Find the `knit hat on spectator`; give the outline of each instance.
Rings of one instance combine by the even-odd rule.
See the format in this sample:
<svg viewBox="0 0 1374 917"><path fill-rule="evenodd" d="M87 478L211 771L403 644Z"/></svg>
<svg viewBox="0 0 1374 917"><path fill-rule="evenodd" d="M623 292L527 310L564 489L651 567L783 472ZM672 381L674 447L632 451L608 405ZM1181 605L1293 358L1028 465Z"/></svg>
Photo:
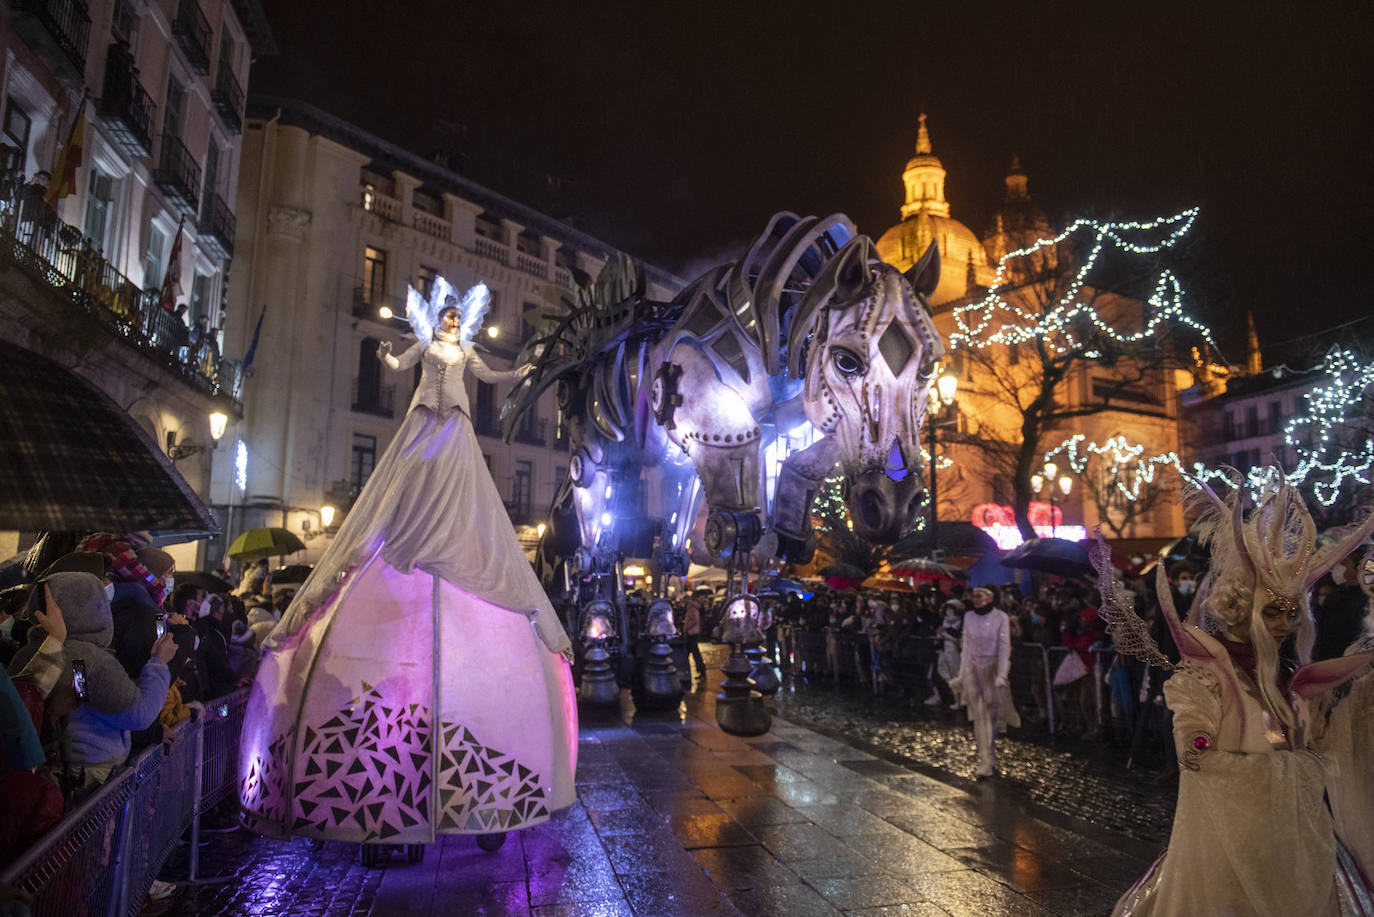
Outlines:
<svg viewBox="0 0 1374 917"><path fill-rule="evenodd" d="M79 551L95 551L106 554L111 560L113 581L117 583L134 582L143 584L147 589L154 603L160 605L165 597L166 591L162 578L170 567L163 570L162 574L154 576L139 558L133 546L123 536L103 532L86 536L78 547ZM170 555L159 551L163 555L170 559Z"/></svg>
<svg viewBox="0 0 1374 917"><path fill-rule="evenodd" d="M161 549L149 547L138 551L137 556L139 560L155 578L163 578L174 568L175 562L171 555Z"/></svg>

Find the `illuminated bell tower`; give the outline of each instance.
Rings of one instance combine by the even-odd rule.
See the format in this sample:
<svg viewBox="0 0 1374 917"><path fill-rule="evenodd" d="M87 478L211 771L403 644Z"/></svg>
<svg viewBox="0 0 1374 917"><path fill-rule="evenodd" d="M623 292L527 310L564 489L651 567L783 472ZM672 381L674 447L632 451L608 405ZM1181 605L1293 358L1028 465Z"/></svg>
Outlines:
<svg viewBox="0 0 1374 917"><path fill-rule="evenodd" d="M949 218L951 209L945 198L944 187L946 172L940 160L933 154L926 122L926 114L919 115L919 125L915 156L910 159L902 176L906 192L906 200L901 209L901 217L905 219L923 213L928 215Z"/></svg>

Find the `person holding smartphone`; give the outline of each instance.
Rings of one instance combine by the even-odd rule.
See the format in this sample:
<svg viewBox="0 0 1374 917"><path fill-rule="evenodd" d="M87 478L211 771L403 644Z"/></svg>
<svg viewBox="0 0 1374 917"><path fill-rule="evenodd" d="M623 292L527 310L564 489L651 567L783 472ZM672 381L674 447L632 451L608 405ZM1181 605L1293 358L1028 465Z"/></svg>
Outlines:
<svg viewBox="0 0 1374 917"><path fill-rule="evenodd" d="M88 573L63 572L52 574L35 590L29 607L43 628L34 628L27 644L18 651L8 671L18 674L44 650L44 643L53 637L43 620L54 621L54 612L61 617L66 633L63 648L75 680L76 662L81 661L86 698L73 709L68 719L68 734L71 741L71 769L83 773L86 786L102 783L129 756L131 731L146 728L158 716L166 696L170 678L167 663L175 653L175 643L166 634L153 644L151 656L143 665L137 680L130 679L110 650L114 624L102 580Z"/></svg>

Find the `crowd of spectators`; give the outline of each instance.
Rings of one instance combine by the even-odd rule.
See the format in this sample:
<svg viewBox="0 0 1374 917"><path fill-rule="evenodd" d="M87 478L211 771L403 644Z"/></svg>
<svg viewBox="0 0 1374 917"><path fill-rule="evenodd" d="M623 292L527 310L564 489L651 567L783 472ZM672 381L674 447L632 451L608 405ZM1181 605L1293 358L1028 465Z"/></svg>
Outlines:
<svg viewBox="0 0 1374 917"><path fill-rule="evenodd" d="M1011 669L1012 692L1022 722L1033 728L1046 728L1052 708L1058 733L1125 749L1132 761L1158 770L1166 778L1176 776L1171 716L1164 702L1162 687L1169 673L1116 651L1097 612L1101 599L1091 580L1036 576L1039 588L1028 596L1015 584L992 585L996 606L1008 614L1012 646ZM804 673L834 680L853 675L875 691L949 717L962 706L950 684L958 674L963 619L972 607L966 585L946 580L909 594L854 589L838 591L819 586L808 599L794 593L778 604L776 616L780 625L825 650L818 666ZM1358 550L1315 588L1310 600L1318 629L1313 659L1336 657L1358 636L1369 604L1354 574L1364 553ZM1171 661L1179 657L1164 621L1153 574L1125 577L1135 599L1137 612L1149 625L1152 636ZM1187 615L1206 569L1186 559L1167 566L1169 587L1179 615ZM795 659L790 671L800 674Z"/></svg>
<svg viewBox="0 0 1374 917"><path fill-rule="evenodd" d="M265 561L250 563L238 590L211 574L178 574L172 554L140 542L137 535L97 533L79 537L46 534L7 575L20 581L0 593L0 661L6 668L0 712L3 723L4 760L0 764L0 862L24 849L60 820L65 809L109 779L113 772L145 747L178 740L180 726L210 702L252 682L262 642L294 594L295 584L273 583Z"/></svg>

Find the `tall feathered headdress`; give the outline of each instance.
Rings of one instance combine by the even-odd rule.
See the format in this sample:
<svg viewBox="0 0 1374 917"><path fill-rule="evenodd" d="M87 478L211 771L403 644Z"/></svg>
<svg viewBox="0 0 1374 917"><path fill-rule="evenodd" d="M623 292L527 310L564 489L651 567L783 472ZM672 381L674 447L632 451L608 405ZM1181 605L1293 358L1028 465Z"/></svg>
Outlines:
<svg viewBox="0 0 1374 917"><path fill-rule="evenodd" d="M1317 548L1315 525L1298 490L1286 481L1278 466L1271 468L1256 506L1247 518L1244 512L1244 478L1235 474L1236 485L1223 498L1203 482L1189 477L1188 503L1203 510L1196 526L1200 542L1210 548L1210 568L1192 604L1189 622L1203 631L1246 630L1256 658L1258 687L1263 705L1288 729L1290 737L1297 731L1293 710L1279 693L1277 685L1278 650L1263 624L1266 608L1294 617L1298 661L1309 663L1316 630L1308 598L1315 583L1374 531L1374 512L1366 512L1363 520L1323 547ZM1103 588L1104 612L1110 631L1120 630L1129 652L1157 665L1158 649L1141 630L1120 589L1112 585ZM1158 593L1165 617L1184 656L1204 653L1197 641L1190 638L1177 619L1162 566L1158 578ZM1298 692L1312 690L1331 674L1321 668L1338 669L1329 662L1309 667L1306 677L1295 675L1291 690ZM1110 577L1109 566L1100 550L1094 558L1101 576Z"/></svg>
<svg viewBox="0 0 1374 917"><path fill-rule="evenodd" d="M406 316L418 340L427 344L433 339L439 316L446 308L453 307L458 308L461 318L460 340L464 343L471 341L479 331L490 306L490 292L484 283L476 284L460 297L450 283L443 276L437 276L434 280L429 298L425 299L421 291L409 286L407 293Z"/></svg>

